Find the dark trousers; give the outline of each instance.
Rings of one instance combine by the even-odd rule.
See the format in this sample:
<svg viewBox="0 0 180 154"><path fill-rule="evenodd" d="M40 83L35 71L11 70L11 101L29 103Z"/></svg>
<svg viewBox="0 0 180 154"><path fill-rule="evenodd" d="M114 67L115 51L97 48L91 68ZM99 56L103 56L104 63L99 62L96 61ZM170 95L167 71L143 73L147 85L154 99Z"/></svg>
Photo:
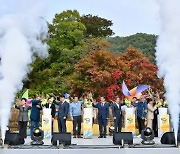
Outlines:
<svg viewBox="0 0 180 154"><path fill-rule="evenodd" d="M158 127L157 122L158 124L157 115L158 114L154 114L153 124L153 128L155 137L158 137Z"/></svg>
<svg viewBox="0 0 180 154"><path fill-rule="evenodd" d="M51 131L51 135L53 135L54 129L54 122L52 118L52 121L51 126L52 124Z"/></svg>
<svg viewBox="0 0 180 154"><path fill-rule="evenodd" d="M139 128L139 134L141 134L141 131L145 129L145 120L139 117L137 117L138 124Z"/></svg>
<svg viewBox="0 0 180 154"><path fill-rule="evenodd" d="M115 132L121 132L122 124L122 117L120 116L121 117L117 117L114 121Z"/></svg>
<svg viewBox="0 0 180 154"><path fill-rule="evenodd" d="M24 138L28 137L27 136L27 131L26 133L27 127L27 121L19 121L18 124L19 130L19 134Z"/></svg>
<svg viewBox="0 0 180 154"><path fill-rule="evenodd" d="M73 135L80 135L81 131L81 115L79 116L73 116ZM77 126L77 131L76 129Z"/></svg>
<svg viewBox="0 0 180 154"><path fill-rule="evenodd" d="M66 132L66 119L60 118L58 118L58 126L59 132Z"/></svg>
<svg viewBox="0 0 180 154"><path fill-rule="evenodd" d="M107 119L98 119L99 127L100 136L103 137L101 136L106 136L106 130L107 132L106 128L107 124Z"/></svg>
<svg viewBox="0 0 180 154"><path fill-rule="evenodd" d="M32 133L34 128L39 128L39 121L37 121L31 120L31 133Z"/></svg>

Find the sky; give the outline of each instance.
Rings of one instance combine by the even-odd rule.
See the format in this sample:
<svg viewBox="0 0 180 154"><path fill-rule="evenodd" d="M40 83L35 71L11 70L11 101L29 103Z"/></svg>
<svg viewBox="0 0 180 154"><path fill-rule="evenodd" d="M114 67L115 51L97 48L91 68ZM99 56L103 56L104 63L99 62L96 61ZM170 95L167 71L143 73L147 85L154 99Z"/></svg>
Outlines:
<svg viewBox="0 0 180 154"><path fill-rule="evenodd" d="M74 10L75 9L79 11L80 15L86 14L90 14L108 19L108 20L112 20L113 24L112 28L115 33L115 36L126 36L138 33L159 34L160 30L159 9L157 2L157 0L46 0L48 8L47 16L46 16L48 21L51 22L54 17L55 14L70 9Z"/></svg>

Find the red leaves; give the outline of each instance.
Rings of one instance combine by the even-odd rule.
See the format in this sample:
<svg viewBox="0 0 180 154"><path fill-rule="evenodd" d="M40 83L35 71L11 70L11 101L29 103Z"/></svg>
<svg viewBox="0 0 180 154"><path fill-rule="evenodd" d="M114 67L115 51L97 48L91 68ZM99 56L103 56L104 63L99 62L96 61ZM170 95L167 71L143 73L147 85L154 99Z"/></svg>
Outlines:
<svg viewBox="0 0 180 154"><path fill-rule="evenodd" d="M121 76L122 78L123 73L124 72L118 69L115 69L112 73L112 77L116 82Z"/></svg>
<svg viewBox="0 0 180 154"><path fill-rule="evenodd" d="M145 56L137 50L133 48L128 48L126 52L121 54L118 57L112 54L111 52L107 51L91 51L88 58L81 59L78 64L76 64L75 68L76 74L77 72L82 83L86 83L86 87L80 87L85 90L87 89L91 89L94 93L98 92L98 94L107 96L108 100L113 100L116 95L121 96L122 96L121 88L121 84L124 79L128 87L132 88L136 86L138 86L138 84L148 84L154 88L154 90L161 89L162 89L162 81L157 78L157 66L156 66L150 62L149 61ZM89 87L87 87L87 82L89 82ZM87 80L83 82L83 78Z"/></svg>
<svg viewBox="0 0 180 154"><path fill-rule="evenodd" d="M115 96L120 96L121 95L120 91L121 93L121 85L112 84L111 86L110 84L110 86L106 88L107 92L107 99L110 100L114 100Z"/></svg>

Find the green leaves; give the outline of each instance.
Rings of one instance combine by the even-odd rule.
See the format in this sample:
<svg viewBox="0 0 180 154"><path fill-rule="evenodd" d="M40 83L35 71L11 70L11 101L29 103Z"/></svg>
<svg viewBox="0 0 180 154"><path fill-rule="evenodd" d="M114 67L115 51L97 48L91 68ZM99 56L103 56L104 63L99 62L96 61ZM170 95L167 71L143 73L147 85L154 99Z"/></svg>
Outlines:
<svg viewBox="0 0 180 154"><path fill-rule="evenodd" d="M86 27L86 29L85 34L87 38L90 37L97 37L95 38L102 37L107 37L112 35L115 33L109 28L113 25L112 21L108 20L107 19L96 16L93 16L89 14L90 15L84 15L81 17L81 21Z"/></svg>
<svg viewBox="0 0 180 154"><path fill-rule="evenodd" d="M47 41L49 48L49 56L45 59L36 58L38 59L32 64L33 70L31 74L29 74L29 80L24 82L24 87L30 89L31 89L31 94L38 93L54 93L55 95L66 92L80 94L82 93L91 91L94 95L101 94L106 95L110 100L116 95L122 95L121 90L121 83L124 79L129 87L133 87L140 83L148 84L154 86L151 88L156 88L162 89L162 82L158 80L156 75L157 71L157 67L148 61L147 57L154 62L154 50L156 35L138 34L127 37L117 37L104 39L101 37L108 37L114 34L110 28L112 25L112 21L97 16L87 15L80 17L78 10L68 10L55 15L53 21L49 26L49 33ZM139 51L133 48L136 47ZM118 54L123 53L125 54Z"/></svg>
<svg viewBox="0 0 180 154"><path fill-rule="evenodd" d="M72 88L70 84L69 86L69 81L71 76L74 71L74 64L80 59L82 51L81 48L83 46L84 42L84 32L86 28L85 28L84 24L81 23L79 12L77 10L71 11L73 10L68 10L58 14L56 14L52 24L49 24L49 36L47 41L50 48L49 51L49 57L45 60L38 59L33 65L34 69L34 70L29 76L30 79L29 84L29 86L30 84L32 89L37 90L40 92L48 93L51 92L58 93L62 93Z"/></svg>
<svg viewBox="0 0 180 154"><path fill-rule="evenodd" d="M77 10L71 11L73 10L68 10L56 15L53 21L53 23L49 25L49 41L48 41L50 46L53 50L55 52L59 52L64 49L68 49L71 50L75 47L77 46L81 46L84 42L83 40L84 36L84 31L86 30L85 25L81 23L80 18L80 16Z"/></svg>
<svg viewBox="0 0 180 154"><path fill-rule="evenodd" d="M137 33L137 34L125 37L119 37L119 36L107 38L107 40L112 46L113 47L109 50L112 52L116 55L119 55L119 53L125 52L127 48L131 46L137 49L145 55L149 60L155 64L155 53L156 37L157 37L156 35L141 33Z"/></svg>

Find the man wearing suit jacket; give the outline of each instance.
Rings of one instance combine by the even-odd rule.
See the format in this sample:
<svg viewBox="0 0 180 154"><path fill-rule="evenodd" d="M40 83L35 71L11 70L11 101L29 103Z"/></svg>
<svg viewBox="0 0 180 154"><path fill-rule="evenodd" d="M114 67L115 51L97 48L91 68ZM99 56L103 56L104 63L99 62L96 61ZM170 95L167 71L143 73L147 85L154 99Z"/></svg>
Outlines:
<svg viewBox="0 0 180 154"><path fill-rule="evenodd" d="M32 100L32 108L30 117L31 121L31 133L32 133L34 128L38 128L39 127L40 117L40 110L42 110L41 101L41 100L40 96L37 96L35 100Z"/></svg>
<svg viewBox="0 0 180 154"><path fill-rule="evenodd" d="M122 116L121 107L120 98L118 97L116 97L115 101L112 106L112 115L113 113L114 122L115 132L121 132L122 124Z"/></svg>
<svg viewBox="0 0 180 154"><path fill-rule="evenodd" d="M105 103L105 99L102 95L100 98L100 102L96 103L98 104L93 104L93 107L98 108L98 118L99 128L100 136L97 138L104 138L102 137L106 138L106 128L109 117L109 105L106 101Z"/></svg>
<svg viewBox="0 0 180 154"><path fill-rule="evenodd" d="M61 95L60 98L59 106L58 117L58 126L59 132L66 132L66 122L68 111L68 104L65 100L65 96L63 95Z"/></svg>
<svg viewBox="0 0 180 154"><path fill-rule="evenodd" d="M139 134L141 134L141 131L145 129L145 121L147 117L147 102L144 96L142 95L140 98L139 102L138 100L137 113L137 118L139 129Z"/></svg>

